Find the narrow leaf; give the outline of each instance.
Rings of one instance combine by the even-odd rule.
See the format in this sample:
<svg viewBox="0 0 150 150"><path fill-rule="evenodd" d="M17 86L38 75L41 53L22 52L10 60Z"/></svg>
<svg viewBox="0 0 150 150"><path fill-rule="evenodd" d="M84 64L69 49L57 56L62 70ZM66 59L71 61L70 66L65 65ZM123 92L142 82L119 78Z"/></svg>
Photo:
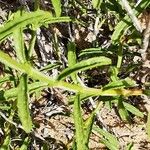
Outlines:
<svg viewBox="0 0 150 150"><path fill-rule="evenodd" d="M53 5L56 15L56 17L60 17L61 15L61 0L50 0L52 1L52 5Z"/></svg>
<svg viewBox="0 0 150 150"><path fill-rule="evenodd" d="M81 112L80 97L79 93L78 95L77 93L76 96L74 100L74 109L73 107L74 112L73 115L74 113L74 118L75 130L76 128L75 132L75 136L77 147L77 149L81 149L85 150L85 146L86 146L84 143L84 133L83 124L83 120Z"/></svg>
<svg viewBox="0 0 150 150"><path fill-rule="evenodd" d="M106 139L115 147L119 148L119 143L116 137L108 132L103 130L104 129L99 128L95 126L93 126L93 130L100 134L101 135L105 137L105 139Z"/></svg>
<svg viewBox="0 0 150 150"><path fill-rule="evenodd" d="M100 8L102 1L103 0L92 0L92 2L93 8L98 9Z"/></svg>
<svg viewBox="0 0 150 150"><path fill-rule="evenodd" d="M29 146L28 147L29 143L29 137L26 137L21 147L20 146L20 150L27 150Z"/></svg>
<svg viewBox="0 0 150 150"><path fill-rule="evenodd" d="M16 31L15 29L13 33L14 40L14 44L17 56L17 57L21 63L25 63L26 61L26 56L24 47L23 36L23 32L22 28L18 28L18 30L16 27Z"/></svg>
<svg viewBox="0 0 150 150"><path fill-rule="evenodd" d="M32 25L37 27L35 28L42 26L42 25L46 25L51 23L64 22L68 22L73 21L69 18L71 17L54 17L51 15L52 14L46 11L38 10L34 12L24 12L21 17L17 18L16 17L12 20L8 22L1 27L0 28L0 41L2 41L12 34L14 31L15 30L19 28L24 28L28 25Z"/></svg>
<svg viewBox="0 0 150 150"><path fill-rule="evenodd" d="M14 17L14 19L8 22L1 27L0 28L0 40L2 40L7 37L11 35L15 29L26 27L26 25L34 23L34 24L39 23L41 23L39 22L45 19L51 18L52 16L49 12L41 11L43 10L39 10L34 12L28 13L30 12L24 12L21 17Z"/></svg>
<svg viewBox="0 0 150 150"><path fill-rule="evenodd" d="M112 146L112 143L109 143L111 142L103 138L99 141L102 143L108 148L111 150L118 150L118 145L116 148L113 144Z"/></svg>
<svg viewBox="0 0 150 150"><path fill-rule="evenodd" d="M20 78L20 82L18 88L17 102L18 114L19 117L24 130L28 133L31 132L32 128L32 122L29 109L28 96L27 80L27 76L26 74L22 74Z"/></svg>
<svg viewBox="0 0 150 150"><path fill-rule="evenodd" d="M17 97L17 94L18 88L13 88L11 89L10 89L6 91L0 91L0 100L8 100L6 101L13 100L11 99ZM28 87L29 93L35 92L40 89L42 89L48 86L48 84L47 83L39 82L34 82L36 83L29 84Z"/></svg>
<svg viewBox="0 0 150 150"><path fill-rule="evenodd" d="M40 71L49 71L60 66L62 64L59 62L53 64L49 64L40 69Z"/></svg>
<svg viewBox="0 0 150 150"><path fill-rule="evenodd" d="M115 28L115 31L114 31L112 36L111 39L114 43L115 42L119 41L120 37L121 37L122 33L126 28L127 30L127 27L131 25L131 21L129 16L127 14L123 19L123 20L119 22ZM144 9L149 6L150 2L150 1L146 0L142 0L140 4L134 9L133 10L134 13L137 17L143 10Z"/></svg>
<svg viewBox="0 0 150 150"><path fill-rule="evenodd" d="M114 89L128 87L135 86L136 85L135 81L129 78L126 78L126 79L114 81L109 83L106 85L105 85L103 89L105 90L108 89Z"/></svg>
<svg viewBox="0 0 150 150"><path fill-rule="evenodd" d="M119 98L118 99L118 111L120 116L122 120L126 121L130 121L129 119L129 115L128 112L125 107L122 100L122 97L121 97Z"/></svg>
<svg viewBox="0 0 150 150"><path fill-rule="evenodd" d="M123 102L124 106L127 110L133 114L142 118L144 117L143 113L138 109L132 105L125 102Z"/></svg>
<svg viewBox="0 0 150 150"><path fill-rule="evenodd" d="M100 102L99 103L95 109L90 115L90 116L86 121L84 127L84 142L87 146L88 145L91 132L92 132L92 127L94 123L94 121L96 114L100 109L101 106L102 108L102 104L104 103Z"/></svg>
<svg viewBox="0 0 150 150"><path fill-rule="evenodd" d="M129 143L128 143L125 149L126 150L132 150L133 144L133 142Z"/></svg>
<svg viewBox="0 0 150 150"><path fill-rule="evenodd" d="M110 59L106 57L96 57L92 58L89 59L85 60L84 60L78 63L77 63L72 67L70 67L66 69L61 73L60 74L57 79L60 80L71 74L71 73L85 70L94 68L95 67L106 65L110 65L111 63L111 59Z"/></svg>
<svg viewBox="0 0 150 150"><path fill-rule="evenodd" d="M19 60L19 62L24 63L26 62L26 56L24 46L24 45L23 30L22 27L18 28L14 29L13 34L14 44L17 57ZM14 19L20 19L18 18L22 17L22 11L19 11L14 14Z"/></svg>
<svg viewBox="0 0 150 150"><path fill-rule="evenodd" d="M69 67L74 67L74 65L75 65L77 61L76 54L76 50L75 43L73 42L69 42L67 46L68 50L68 67L71 68ZM71 74L71 77L74 82L75 83L79 82L77 80L77 76L76 72L75 72Z"/></svg>
<svg viewBox="0 0 150 150"><path fill-rule="evenodd" d="M102 55L102 54L108 52L104 50L106 49L98 48L91 48L82 50L81 51L79 55L79 57L85 58L86 57L94 57Z"/></svg>

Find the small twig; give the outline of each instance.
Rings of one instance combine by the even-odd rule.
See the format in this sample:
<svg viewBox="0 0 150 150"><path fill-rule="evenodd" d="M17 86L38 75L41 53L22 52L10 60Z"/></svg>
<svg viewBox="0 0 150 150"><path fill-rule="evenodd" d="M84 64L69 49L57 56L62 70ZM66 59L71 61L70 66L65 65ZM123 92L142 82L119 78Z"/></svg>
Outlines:
<svg viewBox="0 0 150 150"><path fill-rule="evenodd" d="M122 0L122 3L124 7L127 12L133 23L133 24L138 31L141 32L142 32L142 28L139 21L135 15L127 0Z"/></svg>
<svg viewBox="0 0 150 150"><path fill-rule="evenodd" d="M146 51L148 48L150 36L150 15L147 17L149 18L148 23L143 35L143 42L142 51L145 52L146 52Z"/></svg>
<svg viewBox="0 0 150 150"><path fill-rule="evenodd" d="M5 119L5 120L11 124L12 124L17 128L21 128L22 129L24 128L20 125L18 125L14 122L6 117L5 114L0 111L0 116Z"/></svg>
<svg viewBox="0 0 150 150"><path fill-rule="evenodd" d="M40 135L39 134L39 133L35 131L30 133L32 134L32 135L41 140L45 142L47 141Z"/></svg>

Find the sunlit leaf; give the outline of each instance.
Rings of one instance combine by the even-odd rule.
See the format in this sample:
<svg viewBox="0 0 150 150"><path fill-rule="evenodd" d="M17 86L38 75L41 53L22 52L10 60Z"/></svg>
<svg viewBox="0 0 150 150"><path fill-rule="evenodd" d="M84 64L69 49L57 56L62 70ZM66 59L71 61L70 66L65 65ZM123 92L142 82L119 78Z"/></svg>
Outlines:
<svg viewBox="0 0 150 150"><path fill-rule="evenodd" d="M105 91L107 89L121 88L127 87L131 87L132 85L132 87L136 85L135 81L129 78L124 79L111 82L104 86Z"/></svg>
<svg viewBox="0 0 150 150"><path fill-rule="evenodd" d="M84 143L84 131L83 120L81 111L80 98L80 94L77 93L75 98L74 101L73 109L74 111L74 119L75 123L74 121L76 131L75 134L75 138L77 146L77 149L86 149L87 144L86 146Z"/></svg>
<svg viewBox="0 0 150 150"><path fill-rule="evenodd" d="M119 97L118 100L118 111L120 116L123 121L128 121L126 122L130 121L129 113L128 112L125 107L123 103L123 101L122 97Z"/></svg>
<svg viewBox="0 0 150 150"><path fill-rule="evenodd" d="M27 150L29 146L29 137L26 137L24 141L23 142L22 147L21 145L20 150Z"/></svg>
<svg viewBox="0 0 150 150"><path fill-rule="evenodd" d="M85 70L94 68L95 67L106 65L110 65L111 63L111 59L110 59L106 57L95 57L85 60L82 61L77 63L73 66L66 69L60 73L60 74L57 79L60 80L66 77L71 74L71 73Z"/></svg>
<svg viewBox="0 0 150 150"><path fill-rule="evenodd" d="M27 76L28 75L24 74L20 77L20 82L18 87L17 100L18 115L24 130L28 133L31 132L32 128L32 122L29 109L28 94L27 78Z"/></svg>
<svg viewBox="0 0 150 150"><path fill-rule="evenodd" d="M100 8L101 4L103 1L101 0L92 0L92 2L93 8L98 9Z"/></svg>
<svg viewBox="0 0 150 150"><path fill-rule="evenodd" d="M10 150L9 146L11 145L9 145L11 140L10 133L8 136L7 134L3 142L3 143L0 147L1 150Z"/></svg>
<svg viewBox="0 0 150 150"><path fill-rule="evenodd" d="M74 67L74 66L77 62L76 52L76 48L75 43L71 42L69 42L67 46L68 50L68 67ZM71 77L74 83L75 83L79 82L77 80L77 76L76 72L75 72L71 74Z"/></svg>
<svg viewBox="0 0 150 150"><path fill-rule="evenodd" d="M28 63L24 64L19 63L6 54L0 50L0 62L1 62L10 67L17 70L27 74L31 77L40 81L46 84L47 83L49 87L60 87L66 89L70 91L78 92L90 95L97 96L95 95L108 96L115 96L122 95L126 96L135 95L142 95L144 91L140 90L136 89L137 90L130 89L132 90L122 89L113 89L105 90L93 88L84 87L76 84L71 84L63 81L59 81L52 78L42 73L35 69L30 65ZM82 63L81 69L79 63L77 63L77 66L75 66L77 70L84 69L90 68L90 65L93 67L100 66L106 64L111 64L111 60L108 58L102 57L101 60L94 58L94 59L95 62L91 62L93 59L89 59L92 64L86 64L86 66L83 64ZM71 69L71 71L77 71L72 69L74 69L75 68L71 68ZM64 75L63 73L63 76L66 75L66 71ZM67 71L67 76L68 74L68 69ZM1 94L3 94L2 92ZM86 63L86 60L85 61ZM83 60L82 62L83 63Z"/></svg>
<svg viewBox="0 0 150 150"><path fill-rule="evenodd" d="M122 35L122 34L125 30L126 29L130 26L132 22L131 21L129 16L127 15L122 19L123 20L119 22L115 28L115 30L112 35L111 40L114 42L118 42L120 38ZM142 0L140 4L134 9L133 10L133 11L136 16L140 14L143 10L144 9L148 6L150 5L150 1L146 0Z"/></svg>
<svg viewBox="0 0 150 150"><path fill-rule="evenodd" d="M53 5L56 15L56 17L60 17L61 15L61 0L50 0L52 1L52 5Z"/></svg>
<svg viewBox="0 0 150 150"><path fill-rule="evenodd" d="M63 22L68 22L72 20L68 17L53 17L51 13L46 11L38 10L34 12L24 12L21 17L17 18L15 18L12 20L11 20L5 24L1 27L0 28L0 41L4 40L5 39L13 33L16 29L20 28L24 28L28 25L32 25L36 27L36 28L41 26L44 25L52 23Z"/></svg>
<svg viewBox="0 0 150 150"><path fill-rule="evenodd" d="M123 102L124 106L127 110L133 114L142 118L144 117L143 113L138 109L132 105L125 102Z"/></svg>
<svg viewBox="0 0 150 150"><path fill-rule="evenodd" d="M133 142L132 142L128 144L127 145L125 149L126 150L132 150L133 144Z"/></svg>
<svg viewBox="0 0 150 150"><path fill-rule="evenodd" d="M96 114L100 109L101 108L103 103L101 102L99 102L99 103L95 109L96 110L93 110L89 117L85 122L84 127L84 142L87 146L88 145L91 132L92 132L92 129L96 115Z"/></svg>
<svg viewBox="0 0 150 150"><path fill-rule="evenodd" d="M108 132L102 129L95 126L93 128L94 132L95 131L101 135L105 137L105 139L109 140L108 141L112 146L113 147L117 148L118 150L119 146L119 143L116 137Z"/></svg>

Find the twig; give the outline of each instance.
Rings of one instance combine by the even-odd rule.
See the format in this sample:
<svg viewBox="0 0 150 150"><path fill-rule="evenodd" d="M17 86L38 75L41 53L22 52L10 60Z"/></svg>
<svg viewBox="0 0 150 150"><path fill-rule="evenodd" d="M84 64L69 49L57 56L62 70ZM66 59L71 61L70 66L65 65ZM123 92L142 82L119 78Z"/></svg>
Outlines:
<svg viewBox="0 0 150 150"><path fill-rule="evenodd" d="M149 44L150 34L150 14L147 15L149 15L148 18L148 20L149 18L148 23L143 35L143 46L142 51L145 52L146 52L147 49Z"/></svg>
<svg viewBox="0 0 150 150"><path fill-rule="evenodd" d="M122 3L124 7L127 12L133 23L133 24L138 31L141 32L142 32L142 28L139 21L135 15L127 0L122 0Z"/></svg>
<svg viewBox="0 0 150 150"><path fill-rule="evenodd" d="M0 116L5 119L5 120L11 124L13 124L15 127L23 129L24 128L20 125L18 125L14 122L6 117L5 114L0 111Z"/></svg>

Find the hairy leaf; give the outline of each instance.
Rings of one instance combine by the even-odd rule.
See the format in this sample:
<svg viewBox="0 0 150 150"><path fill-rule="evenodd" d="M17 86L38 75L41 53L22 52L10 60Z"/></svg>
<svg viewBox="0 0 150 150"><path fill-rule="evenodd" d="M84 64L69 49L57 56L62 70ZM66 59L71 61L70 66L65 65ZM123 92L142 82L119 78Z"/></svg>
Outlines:
<svg viewBox="0 0 150 150"><path fill-rule="evenodd" d="M94 68L95 67L106 65L110 65L111 63L111 59L110 59L106 57L95 57L85 60L82 61L77 63L73 66L66 69L61 73L60 74L57 79L60 80L66 77L71 74L71 73L85 70Z"/></svg>
<svg viewBox="0 0 150 150"><path fill-rule="evenodd" d="M52 5L53 5L56 15L56 17L60 17L61 15L61 0L50 0L52 1Z"/></svg>
<svg viewBox="0 0 150 150"><path fill-rule="evenodd" d="M39 10L37 10L37 11L29 13L30 12L24 12L21 17L17 18L15 16L13 20L11 20L5 24L1 27L0 28L0 41L4 40L6 38L12 34L16 29L20 28L24 28L28 25L32 25L36 27L36 28L41 26L42 25L46 25L51 23L64 22L68 22L72 20L68 17L53 17L51 14L51 13L45 11Z"/></svg>
<svg viewBox="0 0 150 150"><path fill-rule="evenodd" d="M26 74L22 74L20 78L20 82L18 88L17 102L18 114L20 120L24 130L28 133L31 132L32 128L32 122L29 109L28 96L28 91L27 80L27 76Z"/></svg>

